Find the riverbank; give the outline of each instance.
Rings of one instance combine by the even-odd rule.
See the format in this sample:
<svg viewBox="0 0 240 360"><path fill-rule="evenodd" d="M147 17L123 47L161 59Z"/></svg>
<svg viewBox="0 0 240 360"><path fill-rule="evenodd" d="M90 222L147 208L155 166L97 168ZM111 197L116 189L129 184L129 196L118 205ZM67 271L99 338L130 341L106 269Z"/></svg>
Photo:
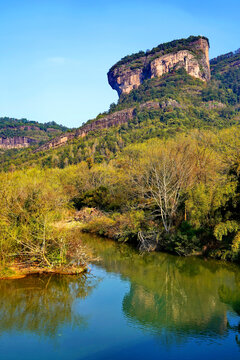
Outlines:
<svg viewBox="0 0 240 360"><path fill-rule="evenodd" d="M81 235L87 232L91 236L101 236L104 242L108 240L113 240L117 243L130 243L141 252L160 252L172 254L182 257L200 257L213 258L221 260L230 260L227 258L223 259L221 256L221 249L216 247L207 247L206 243L200 248L198 239L193 239L193 243L189 242L190 238L183 238L182 244L178 234L177 243L178 247L173 248L171 244L176 243L176 236L168 244L168 239L155 236L151 232L149 238L147 231L143 236L141 231L142 215L139 211L137 218L136 213L132 214L125 214L107 213L94 208L88 208L86 207L81 210L74 212L72 211L68 213L65 219L51 223L50 226L58 232L66 234L67 238L71 239L71 246L68 251L68 265L64 262L60 265L56 266L36 265L32 261L31 265L24 265L25 263L18 258L13 262L4 266L0 266L0 280L13 279L20 279L30 275L50 274L73 275L78 275L87 271L87 263L91 260L99 260L94 257L90 248L81 242ZM83 264L79 266L74 266L71 264L79 264ZM79 263L79 259L84 261Z"/></svg>
<svg viewBox="0 0 240 360"><path fill-rule="evenodd" d="M179 230L175 231L164 232L157 224L152 221L150 225L144 222L145 219L143 211L133 211L121 214L114 212L104 212L94 208L88 208L86 207L75 213L74 217L65 222L61 222L61 226L65 228L72 228L76 227L82 232L103 237L104 238L114 240L122 243L127 242L131 244L142 252L164 252L175 255L187 257L192 256L199 256L232 262L239 263L239 257L238 253L239 245L239 238L235 238L233 244L223 240L217 241L215 237L204 229L194 230L187 221L183 222Z"/></svg>
<svg viewBox="0 0 240 360"><path fill-rule="evenodd" d="M13 265L2 267L4 266L0 267L0 280L15 279L20 279L30 275L52 274L67 275L79 275L87 271L87 266L67 267L58 267L54 268L31 266L24 266L21 264L11 264Z"/></svg>

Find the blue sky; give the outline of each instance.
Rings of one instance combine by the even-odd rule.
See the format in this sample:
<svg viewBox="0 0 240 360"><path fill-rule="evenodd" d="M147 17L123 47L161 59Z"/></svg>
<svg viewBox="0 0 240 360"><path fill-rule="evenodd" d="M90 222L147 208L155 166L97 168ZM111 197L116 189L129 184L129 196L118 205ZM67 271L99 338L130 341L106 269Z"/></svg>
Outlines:
<svg viewBox="0 0 240 360"><path fill-rule="evenodd" d="M210 58L240 48L240 28L239 24L240 0L204 0L200 1L176 0L163 1L159 0L121 0L117 1L101 0L0 0L0 115L19 118L23 117L41 122L54 121L70 127L78 127L84 122L109 108L110 103L117 101L117 94L107 83L107 72L112 65L122 57L137 51L151 48L163 42L192 35L204 35L210 38Z"/></svg>

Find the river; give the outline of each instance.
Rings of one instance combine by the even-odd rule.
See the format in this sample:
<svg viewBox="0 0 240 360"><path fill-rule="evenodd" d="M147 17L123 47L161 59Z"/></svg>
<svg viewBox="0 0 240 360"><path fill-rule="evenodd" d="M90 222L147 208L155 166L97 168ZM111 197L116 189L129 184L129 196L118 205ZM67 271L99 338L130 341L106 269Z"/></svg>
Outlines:
<svg viewBox="0 0 240 360"><path fill-rule="evenodd" d="M163 253L139 254L137 250L126 244L121 244L88 235L80 235L81 241L91 247L100 260L92 264L89 272L81 276L69 276L53 275L29 276L23 279L13 280L1 280L0 285L0 360L6 360L74 360L158 359L232 359L240 359L240 268L232 264L195 258L182 258Z"/></svg>

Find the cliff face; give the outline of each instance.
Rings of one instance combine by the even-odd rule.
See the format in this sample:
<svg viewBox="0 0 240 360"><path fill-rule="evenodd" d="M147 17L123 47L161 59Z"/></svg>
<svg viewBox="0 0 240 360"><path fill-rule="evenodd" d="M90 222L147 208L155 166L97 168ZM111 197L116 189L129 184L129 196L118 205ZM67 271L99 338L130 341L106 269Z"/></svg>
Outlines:
<svg viewBox="0 0 240 360"><path fill-rule="evenodd" d="M110 69L108 73L108 79L110 86L118 92L119 96L123 93L128 94L134 89L138 88L142 82L146 79L157 77L160 77L164 74L179 68L184 68L188 74L196 78L206 81L210 80L209 49L209 42L204 38L198 38L194 41L178 46L177 44L171 48L170 52L164 54L164 50L155 51L154 54L151 52L138 57L131 60L131 55L129 61L123 62L121 65L121 61Z"/></svg>
<svg viewBox="0 0 240 360"><path fill-rule="evenodd" d="M5 117L0 117L0 149L11 149L15 148L18 149L23 148L37 144L41 143L61 134L64 131L68 130L65 126L59 125L54 122L50 122L42 124L35 121L29 121L26 119L20 119Z"/></svg>
<svg viewBox="0 0 240 360"><path fill-rule="evenodd" d="M0 148L8 150L6 149L20 148L24 148L34 144L35 142L36 141L32 139L27 137L24 137L16 136L11 138L5 137L0 137Z"/></svg>
<svg viewBox="0 0 240 360"><path fill-rule="evenodd" d="M66 133L60 136L55 138L39 147L36 151L42 151L63 146L67 142L75 138L81 138L85 137L88 133L92 131L96 131L109 128L113 126L118 126L128 122L132 120L135 114L136 108L132 107L119 111L117 111L111 114L107 115L88 123L80 128L73 132ZM160 107L159 102L149 101L140 105L140 110L146 108L150 108L157 109Z"/></svg>

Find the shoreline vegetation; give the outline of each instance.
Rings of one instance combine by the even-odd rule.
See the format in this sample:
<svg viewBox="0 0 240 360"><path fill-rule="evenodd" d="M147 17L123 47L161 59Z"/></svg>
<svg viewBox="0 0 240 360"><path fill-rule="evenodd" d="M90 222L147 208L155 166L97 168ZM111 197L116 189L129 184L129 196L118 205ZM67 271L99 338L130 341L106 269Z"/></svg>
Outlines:
<svg viewBox="0 0 240 360"><path fill-rule="evenodd" d="M56 268L50 268L28 267L24 267L20 264L13 264L7 267L1 268L0 269L0 280L17 279L25 278L27 276L32 275L49 274L70 275L79 275L85 273L87 270L87 266L77 267L72 267L68 268L64 267Z"/></svg>
<svg viewBox="0 0 240 360"><path fill-rule="evenodd" d="M196 130L167 139L152 139L141 144L129 145L116 158L104 163L96 164L91 160L61 169L57 168L47 169L35 167L0 174L0 261L2 270L17 262L26 268L36 268L42 271L54 271L54 269L71 269L85 268L92 256L91 250L81 243L79 230L124 242L129 242L139 247L141 251L163 251L183 256L204 253L205 256L237 262L240 260L240 159L239 155L240 143L240 129L236 126L227 129L215 131L204 131Z"/></svg>

